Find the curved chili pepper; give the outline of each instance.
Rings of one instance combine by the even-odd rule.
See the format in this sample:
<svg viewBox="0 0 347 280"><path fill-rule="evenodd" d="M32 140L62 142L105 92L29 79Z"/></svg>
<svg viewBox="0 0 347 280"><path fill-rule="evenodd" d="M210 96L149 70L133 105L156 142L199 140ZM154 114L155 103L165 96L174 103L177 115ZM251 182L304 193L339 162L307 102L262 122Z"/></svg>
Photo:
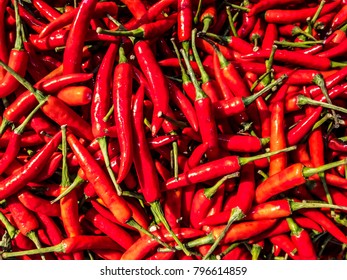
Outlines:
<svg viewBox="0 0 347 280"><path fill-rule="evenodd" d="M36 178L37 176L44 167L48 158L52 155L57 148L60 143L61 137L61 133L58 132L51 140L49 143L48 143L24 165L20 168L20 172L9 176L5 179L0 182L0 196L2 200L8 197L18 191L22 188L29 182Z"/></svg>
<svg viewBox="0 0 347 280"><path fill-rule="evenodd" d="M39 35L39 38L42 38L48 36L55 31L60 29L67 25L72 23L77 14L79 10L78 8L65 13L61 14L56 20L52 21L43 28ZM98 2L95 7L95 9L92 16L96 18L100 18L101 17L106 16L106 14L116 17L118 13L118 7L115 2L108 1L104 1L106 2Z"/></svg>
<svg viewBox="0 0 347 280"><path fill-rule="evenodd" d="M44 17L51 22L55 20L61 15L59 12L44 1L40 0L36 0L32 1L32 3L34 6L39 12Z"/></svg>
<svg viewBox="0 0 347 280"><path fill-rule="evenodd" d="M152 132L152 136L155 136L160 128L163 122L162 118L158 117L158 112L161 111L166 114L168 109L169 103L169 93L167 85L166 80L162 71L156 60L148 42L144 41L138 41L134 46L134 51L141 69L144 75L146 76L150 89L151 100L152 100L154 106L152 118L151 128Z"/></svg>
<svg viewBox="0 0 347 280"><path fill-rule="evenodd" d="M336 13L330 25L331 30L335 30L345 23L347 19L347 6L345 5L343 5L340 10Z"/></svg>
<svg viewBox="0 0 347 280"><path fill-rule="evenodd" d="M97 0L83 0L78 8L78 12L72 24L72 26L67 39L63 57L63 63L64 67L63 72L65 74L77 73L80 72L81 65L82 59L82 51L84 44L85 37L89 22L91 18L96 6Z"/></svg>
<svg viewBox="0 0 347 280"><path fill-rule="evenodd" d="M281 249L286 253L287 253L290 258L295 259L293 260L299 259L297 255L297 249L296 247L289 236L285 234L278 234L280 235L273 236L269 238L270 242L274 245L279 247Z"/></svg>
<svg viewBox="0 0 347 280"><path fill-rule="evenodd" d="M301 259L305 259L316 260L317 256L311 239L307 231L296 224L294 220L290 218L285 219L287 220L289 227L291 231L291 238L293 242L298 250L298 254L300 258Z"/></svg>

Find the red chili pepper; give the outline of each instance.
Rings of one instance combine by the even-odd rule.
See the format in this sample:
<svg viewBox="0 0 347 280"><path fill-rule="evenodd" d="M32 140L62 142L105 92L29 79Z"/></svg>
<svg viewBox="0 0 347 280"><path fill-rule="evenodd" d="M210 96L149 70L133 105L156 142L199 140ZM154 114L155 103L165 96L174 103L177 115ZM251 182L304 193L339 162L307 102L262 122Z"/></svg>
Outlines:
<svg viewBox="0 0 347 280"><path fill-rule="evenodd" d="M270 137L270 150L273 151L282 149L286 147L285 125L284 108L284 101L282 97L279 100L271 104L271 109L270 107L271 115L270 120L271 124ZM286 153L282 153L273 157L271 157L269 165L269 176L277 173L286 168L287 164L287 157ZM280 95L283 91L283 97L286 93L289 86L286 82L280 89L277 94Z"/></svg>
<svg viewBox="0 0 347 280"><path fill-rule="evenodd" d="M97 1L95 0L85 0L80 3L77 14L74 20L66 42L66 46L64 51L63 62L64 67L63 72L65 74L77 73L80 72L81 65L82 59L82 50L84 45L85 37L89 22L95 9Z"/></svg>
<svg viewBox="0 0 347 280"><path fill-rule="evenodd" d="M159 19L154 22L145 23L141 25L135 29L129 30L107 30L100 27L97 28L96 31L99 34L103 34L115 36L128 36L145 39L147 40L152 39L156 39L162 36L176 24L177 18L177 14L173 14L163 19Z"/></svg>
<svg viewBox="0 0 347 280"><path fill-rule="evenodd" d="M3 62L8 63L8 47L6 35L6 30L5 28L1 28L0 31L0 41L4 43L0 44L0 60L5 61ZM0 24L1 26L5 26L5 19L6 7L8 3L8 0L6 1L1 1L0 6ZM5 75L6 71L1 67L0 68L0 81L2 80Z"/></svg>
<svg viewBox="0 0 347 280"><path fill-rule="evenodd" d="M270 9L279 7L283 6L296 5L304 3L306 1L300 0L287 0L283 1L273 0L269 0L265 1L260 1L252 6L250 9L249 14L253 16Z"/></svg>
<svg viewBox="0 0 347 280"><path fill-rule="evenodd" d="M257 155L250 157L228 156L207 162L180 174L177 179L175 178L170 178L163 187L162 190L166 190L178 188L218 178L219 177L239 171L242 166L253 161L270 156L276 154L280 151L274 151L276 152ZM291 150L296 147L291 147L281 151L283 151L287 151Z"/></svg>
<svg viewBox="0 0 347 280"><path fill-rule="evenodd" d="M152 239L147 236L143 236L136 241L122 256L121 260L138 260L142 259L150 252L154 249L160 245L156 241ZM176 228L172 230L179 238L183 240L195 238L204 235L203 231L197 229L187 228ZM169 242L174 241L171 234L164 230L165 229L155 230L153 233L165 242Z"/></svg>
<svg viewBox="0 0 347 280"><path fill-rule="evenodd" d="M60 216L60 209L59 205L53 204L52 204L47 200L38 196L35 195L29 191L24 189L24 190L19 191L17 194L19 201L27 208L32 211L36 213L40 213L44 215L51 216Z"/></svg>
<svg viewBox="0 0 347 280"><path fill-rule="evenodd" d="M341 26L342 25L346 23L347 17L347 5L343 5L340 10L336 13L330 25L331 30L335 30Z"/></svg>
<svg viewBox="0 0 347 280"><path fill-rule="evenodd" d="M127 232L124 229L108 220L108 219L104 217L95 210L96 209L91 208L86 212L85 217L86 219L92 223L95 227L99 229L113 240L119 244L122 248L127 249L134 243L134 238Z"/></svg>
<svg viewBox="0 0 347 280"><path fill-rule="evenodd" d="M60 143L61 137L61 133L58 132L51 140L50 142L45 145L43 149L32 157L28 162L19 169L20 173L14 173L13 175L9 176L0 182L0 196L2 200L8 197L23 188L27 183L36 178L36 177L44 167L47 162L47 160L54 152L57 148Z"/></svg>
<svg viewBox="0 0 347 280"><path fill-rule="evenodd" d="M193 21L193 12L192 1L190 0L178 0L177 3L177 8L178 12L177 19L177 29L178 27L177 33L178 39L182 44L182 46L186 52L187 54L189 50L189 42L191 38L192 29Z"/></svg>
<svg viewBox="0 0 347 280"><path fill-rule="evenodd" d="M288 63L306 68L314 69L319 70L328 70L335 67L341 67L345 66L343 63L331 61L328 57L318 57L314 55L305 54L286 50L277 50L274 55L274 60L279 62ZM244 59L260 58L264 59L269 57L271 50L262 50L255 52L240 56Z"/></svg>
<svg viewBox="0 0 347 280"><path fill-rule="evenodd" d="M271 9L266 11L265 14L265 21L269 23L284 24L288 24L300 22L305 22L308 17L312 18L315 13L317 10L317 5L316 7L312 7L295 10L281 10ZM321 16L331 12L339 6L341 2L340 0L336 1L334 1L330 3L325 4L320 13Z"/></svg>
<svg viewBox="0 0 347 280"><path fill-rule="evenodd" d="M291 189L298 185L305 183L307 178L313 175L338 166L344 163L344 159L340 161L334 162L314 168L305 167L302 163L295 163L289 166L280 172L275 174L271 176L263 182L257 187L256 192L255 199L258 204L264 202L270 198L289 189Z"/></svg>
<svg viewBox="0 0 347 280"><path fill-rule="evenodd" d="M61 15L59 12L44 1L40 0L34 0L32 3L34 6L39 12L44 17L51 22L55 20Z"/></svg>
<svg viewBox="0 0 347 280"><path fill-rule="evenodd" d="M15 44L11 51L8 59L8 63L9 67L13 68L19 75L24 76L26 72L27 66L28 61L29 57L27 53L24 49L23 46L21 30L21 25L18 13L18 9L17 2L14 0L14 4L16 12L16 39ZM11 74L7 72L1 81L0 86L0 97L6 97L12 93L18 88L20 84Z"/></svg>
<svg viewBox="0 0 347 280"><path fill-rule="evenodd" d="M297 249L296 247L289 236L285 234L280 234L269 238L270 242L281 249L291 258L295 260L299 259L297 255Z"/></svg>
<svg viewBox="0 0 347 280"><path fill-rule="evenodd" d="M113 79L113 93L114 115L120 149L120 165L117 180L118 184L124 180L132 165L133 159L133 154L134 146L132 126L131 111L132 87L133 73L131 64L127 60L124 53L124 49L120 46L119 59L119 64L115 67Z"/></svg>
<svg viewBox="0 0 347 280"><path fill-rule="evenodd" d="M142 19L147 12L146 6L145 5L143 1L139 0L132 1L128 0L123 0L120 2L123 2L127 7L133 16L138 20Z"/></svg>
<svg viewBox="0 0 347 280"><path fill-rule="evenodd" d="M70 129L80 136L91 141L93 139L92 134L91 128L88 122L82 118L62 101L56 97L50 95L44 96L41 92L37 90L27 81L21 77L19 75L6 65L4 65L0 60L0 64L17 79L20 83L30 91L37 100L36 102L43 103L41 109L45 114L47 116L60 125L68 125Z"/></svg>
<svg viewBox="0 0 347 280"><path fill-rule="evenodd" d="M24 251L14 252L7 252L2 254L2 257L6 258L22 256L23 255L42 254L50 252L63 253L68 254L77 252L85 250L102 249L113 250L117 250L120 246L110 238L106 236L82 235L78 235L80 236L71 237L63 239L59 244L52 246L43 248Z"/></svg>
<svg viewBox="0 0 347 280"><path fill-rule="evenodd" d="M298 250L298 254L300 258L301 259L312 260L316 260L317 256L310 236L308 232L304 229L298 226L292 218L287 218L287 220L289 227L291 231L291 238L293 242L296 246Z"/></svg>
<svg viewBox="0 0 347 280"><path fill-rule="evenodd" d="M91 103L92 95L92 91L93 90L88 87L84 86L70 86L62 89L57 93L57 97L66 103L67 105L72 106L82 106Z"/></svg>
<svg viewBox="0 0 347 280"><path fill-rule="evenodd" d="M162 71L156 60L148 42L144 41L140 41L134 44L134 51L141 69L144 75L146 76L150 89L151 100L152 100L154 107L152 118L151 128L152 132L152 136L155 136L160 128L163 122L162 118L158 117L158 112L160 111L166 114L168 110L169 100L169 93L167 85L166 80Z"/></svg>

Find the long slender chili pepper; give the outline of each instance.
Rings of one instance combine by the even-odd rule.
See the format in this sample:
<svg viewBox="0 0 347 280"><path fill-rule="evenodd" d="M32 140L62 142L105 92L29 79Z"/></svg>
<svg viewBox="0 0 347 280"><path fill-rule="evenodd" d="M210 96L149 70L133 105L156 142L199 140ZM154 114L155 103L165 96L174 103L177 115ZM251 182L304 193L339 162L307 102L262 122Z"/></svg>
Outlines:
<svg viewBox="0 0 347 280"><path fill-rule="evenodd" d="M65 196L61 198L59 202L61 218L66 235L70 237L78 236L82 234L82 230L79 221L79 216L78 197L77 193L75 189ZM62 152L63 156L62 165L62 177L60 187L61 185L61 193L70 185L70 182L66 157L67 155L66 131L66 127L62 125L61 131L62 129ZM73 254L75 259L83 259L83 254L80 252Z"/></svg>
<svg viewBox="0 0 347 280"><path fill-rule="evenodd" d="M119 143L121 156L120 159L120 166L117 179L117 183L121 183L125 178L131 168L133 160L133 152L134 148L133 133L132 129L128 129L132 126L131 115L132 84L133 76L132 66L127 61L123 48L119 47L119 64L115 67L113 82L113 93L114 115Z"/></svg>
<svg viewBox="0 0 347 280"><path fill-rule="evenodd" d="M249 14L253 16L270 9L283 6L291 5L295 5L304 3L304 1L302 0L289 0L281 1L273 0L270 0L266 1L261 1L253 5L250 9Z"/></svg>
<svg viewBox="0 0 347 280"><path fill-rule="evenodd" d="M66 46L64 51L63 62L64 67L63 72L65 74L77 73L81 71L80 70L82 59L82 50L84 45L84 41L89 22L95 9L97 1L95 0L85 0L81 2L79 7L78 12L74 20L66 42Z"/></svg>
<svg viewBox="0 0 347 280"><path fill-rule="evenodd" d="M250 162L263 158L274 155L278 153L283 152L294 150L297 147L293 146L285 149L281 151L276 151L260 155L257 155L250 157L228 156L211 161L200 165L185 172L186 173L181 173L177 179L171 178L168 180L162 190L176 189L174 188L184 187L193 184L210 180L229 174L239 171L242 166Z"/></svg>
<svg viewBox="0 0 347 280"><path fill-rule="evenodd" d="M28 60L29 58L27 53L24 49L22 39L21 29L21 25L19 16L18 11L17 1L14 1L14 3L16 14L16 39L15 44L9 55L8 62L9 67L13 68L19 75L24 76L26 72ZM7 96L14 92L18 88L20 84L8 71L1 81L0 86L0 97L2 98Z"/></svg>
<svg viewBox="0 0 347 280"><path fill-rule="evenodd" d="M342 63L333 61L326 57L318 57L314 55L305 54L286 50L277 50L274 56L274 60L281 62L288 63L299 66L319 70L328 70L332 68L338 67L342 67L346 66ZM247 59L268 58L270 55L271 50L261 50L256 52L250 53L242 56L243 59Z"/></svg>
<svg viewBox="0 0 347 280"><path fill-rule="evenodd" d="M270 143L270 150L272 151L285 148L286 146L285 126L284 111L284 102L283 98L279 98L279 100L271 104L271 120ZM287 154L283 153L270 158L269 169L269 176L277 173L284 169L287 165ZM278 93L280 95L283 90L284 94L285 94L289 86L285 83L280 89Z"/></svg>
<svg viewBox="0 0 347 280"><path fill-rule="evenodd" d="M60 143L61 137L61 133L58 132L51 140L50 142L46 144L42 150L36 154L24 165L19 169L20 173L14 173L13 175L9 176L0 182L0 198L4 199L8 197L21 189L29 182L37 177L40 173L40 172L44 167L47 162L47 160L55 151Z"/></svg>
<svg viewBox="0 0 347 280"><path fill-rule="evenodd" d="M306 182L306 178L332 168L336 167L340 165L345 164L345 160L341 160L339 161L330 163L314 168L305 167L302 163L295 163L289 166L280 172L271 176L259 185L256 190L256 194L255 199L257 203L261 203L278 194Z"/></svg>
<svg viewBox="0 0 347 280"><path fill-rule="evenodd" d="M69 107L62 101L56 97L50 95L44 96L41 91L37 90L27 81L21 77L14 71L0 60L0 64L9 72L25 87L33 94L39 103L44 102L41 109L46 115L54 121L61 125L67 124L74 132L80 136L91 141L93 139L92 134L91 128L88 122L83 119L74 111Z"/></svg>
<svg viewBox="0 0 347 280"><path fill-rule="evenodd" d="M88 221L92 222L92 224L98 228L104 233L111 238L126 250L127 249L134 243L134 238L127 232L119 226L113 223L106 218L99 214L95 209L91 208L87 212L85 216Z"/></svg>
<svg viewBox="0 0 347 280"><path fill-rule="evenodd" d="M299 259L297 255L297 249L295 245L293 243L290 237L286 234L280 234L269 238L270 242L275 245L277 246L290 256L289 257L295 260L295 259Z"/></svg>
<svg viewBox="0 0 347 280"><path fill-rule="evenodd" d="M59 12L44 1L40 0L35 0L31 2L34 6L40 13L43 16L48 20L51 22L55 20L61 15Z"/></svg>
<svg viewBox="0 0 347 280"><path fill-rule="evenodd" d="M159 181L146 139L143 123L143 110L144 88L142 84L137 92L133 106L134 136L134 143L135 147L134 152L134 158L133 160L136 172L139 179L139 182L145 201L149 203L152 211L156 219L158 219L173 236L174 240L180 245L184 246L174 233L163 215L160 203L161 194ZM182 247L187 256L191 253Z"/></svg>
<svg viewBox="0 0 347 280"><path fill-rule="evenodd" d="M297 10L283 10L271 9L266 11L264 17L265 17L265 21L269 23L284 24L288 24L300 22L305 22L308 17L312 17L315 13L317 9L317 7L311 7L309 8L305 8ZM333 1L333 2L325 4L323 8L320 13L321 16L331 12L332 11L340 5L340 1Z"/></svg>
<svg viewBox="0 0 347 280"><path fill-rule="evenodd" d="M152 132L152 136L155 136L160 128L163 122L162 118L158 117L158 112L161 111L165 114L167 113L169 102L169 93L167 85L166 80L162 71L156 60L148 42L146 41L137 41L134 46L134 51L141 69L143 73L146 77L151 90L151 99L153 103L154 107L153 111L151 127Z"/></svg>
<svg viewBox="0 0 347 280"><path fill-rule="evenodd" d="M39 36L41 38L48 36L55 31L60 29L67 25L72 23L77 14L79 10L78 8L76 9L71 10L73 11L66 12L62 14L55 20L46 25L40 33ZM108 1L104 1L106 2L98 2L95 7L95 9L92 16L96 18L103 17L101 16L106 16L106 14L108 14L114 17L116 17L118 13L118 7L115 2Z"/></svg>
<svg viewBox="0 0 347 280"><path fill-rule="evenodd" d="M180 52L184 58L189 75L194 85L196 93L194 104L195 109L198 119L200 132L203 142L208 143L209 147L207 153L208 157L212 159L218 157L218 148L217 127L212 112L212 105L211 100L203 91L198 84L197 80L190 65L188 58L184 50Z"/></svg>
<svg viewBox="0 0 347 280"><path fill-rule="evenodd" d="M96 83L94 89L92 107L91 105L92 117L91 119L93 135L98 139L98 142L104 157L106 167L111 178L119 193L121 192L120 187L117 182L112 170L111 171L109 156L107 150L107 142L106 138L109 129L111 125L109 121L105 121L104 117L106 116L111 106L111 101L110 97L112 72L114 63L118 48L118 44L110 44L106 54L103 59L96 78Z"/></svg>
<svg viewBox="0 0 347 280"><path fill-rule="evenodd" d="M113 249L117 250L120 246L110 238L106 236L82 235L78 236L65 238L59 244L52 246L43 248L24 251L14 252L4 252L2 255L3 258L17 257L18 256L25 255L42 254L52 252L63 253L68 254L76 252L85 250L100 249Z"/></svg>
<svg viewBox="0 0 347 280"><path fill-rule="evenodd" d="M182 44L182 46L186 53L190 52L189 51L189 45L191 37L193 21L193 12L192 1L190 0L178 0L177 3L177 8L178 12L177 19L177 35L179 40Z"/></svg>

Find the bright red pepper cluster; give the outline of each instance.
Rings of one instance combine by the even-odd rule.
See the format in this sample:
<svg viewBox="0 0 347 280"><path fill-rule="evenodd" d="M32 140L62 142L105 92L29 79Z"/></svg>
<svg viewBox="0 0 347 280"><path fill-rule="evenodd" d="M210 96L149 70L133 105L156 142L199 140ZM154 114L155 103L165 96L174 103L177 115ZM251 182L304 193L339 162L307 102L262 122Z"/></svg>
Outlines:
<svg viewBox="0 0 347 280"><path fill-rule="evenodd" d="M0 4L0 95L2 99L0 135L0 255L2 259L48 259L71 260L94 259L117 260L213 260L286 259L291 260L346 259L347 229L347 134L346 129L347 103L347 0L253 0L235 1L193 0L42 1L2 0Z"/></svg>

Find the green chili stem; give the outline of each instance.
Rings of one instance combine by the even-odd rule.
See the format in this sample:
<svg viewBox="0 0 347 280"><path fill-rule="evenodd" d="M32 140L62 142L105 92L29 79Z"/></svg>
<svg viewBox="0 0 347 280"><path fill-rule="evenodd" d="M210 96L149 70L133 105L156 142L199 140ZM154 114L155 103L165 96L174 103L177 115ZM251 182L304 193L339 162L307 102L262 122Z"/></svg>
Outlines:
<svg viewBox="0 0 347 280"><path fill-rule="evenodd" d="M61 194L51 201L52 204L58 201L69 193L74 189L86 181L79 176L76 176L74 180L70 186L64 190Z"/></svg>
<svg viewBox="0 0 347 280"><path fill-rule="evenodd" d="M253 102L259 97L270 90L283 82L283 80L287 79L288 76L285 74L273 82L269 84L259 91L259 92L247 97L243 98L243 102L245 105L245 106L249 105Z"/></svg>
<svg viewBox="0 0 347 280"><path fill-rule="evenodd" d="M163 213L163 211L159 201L155 201L151 203L150 204L152 213L156 218L158 220L163 224L166 229L171 235L176 242L179 247L182 248L183 252L188 256L191 255L191 254L184 245L178 238L177 236L172 230Z"/></svg>
<svg viewBox="0 0 347 280"><path fill-rule="evenodd" d="M296 146L292 146L287 148L275 151L262 154L248 157L239 157L239 163L240 165L244 165L248 163L252 162L256 160L268 157L284 152L288 152L296 149Z"/></svg>
<svg viewBox="0 0 347 280"><path fill-rule="evenodd" d="M212 254L219 244L222 239L223 239L233 223L236 221L238 221L244 218L245 216L243 212L239 207L236 207L232 209L230 217L227 224L221 233L214 242L209 250L203 258L203 260L205 260Z"/></svg>
<svg viewBox="0 0 347 280"><path fill-rule="evenodd" d="M229 174L224 176L219 180L211 187L205 188L204 190L204 194L207 199L211 199L215 194L221 185L225 183L225 181L226 181L232 178L239 177L240 173L241 172L234 172L236 173Z"/></svg>
<svg viewBox="0 0 347 280"><path fill-rule="evenodd" d="M336 167L347 163L347 159L345 159L338 161L329 163L315 168L304 167L302 172L304 177L309 178L309 177L319 173Z"/></svg>

